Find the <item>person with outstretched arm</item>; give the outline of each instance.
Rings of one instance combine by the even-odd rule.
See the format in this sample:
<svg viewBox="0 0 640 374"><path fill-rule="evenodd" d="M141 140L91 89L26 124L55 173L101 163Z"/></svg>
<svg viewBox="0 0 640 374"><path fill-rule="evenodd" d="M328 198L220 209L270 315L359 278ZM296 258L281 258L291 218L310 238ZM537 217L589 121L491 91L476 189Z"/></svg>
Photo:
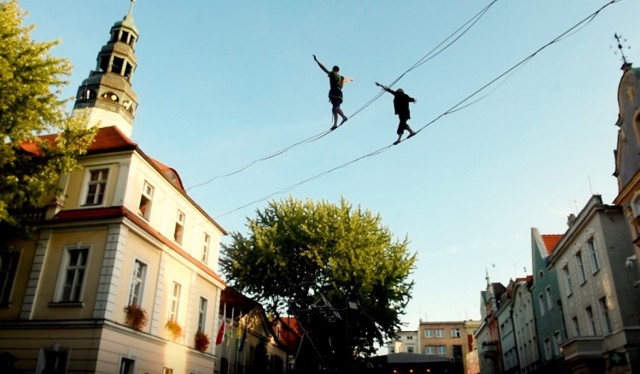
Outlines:
<svg viewBox="0 0 640 374"><path fill-rule="evenodd" d="M397 130L398 138L393 144L395 145L400 143L402 135L405 131L409 131L409 135L407 139L415 135L416 134L407 123L410 118L410 112L409 103L416 103L415 99L409 96L400 88L395 91L375 81L375 84L384 90L394 95L394 107L395 113L399 118L399 122Z"/></svg>
<svg viewBox="0 0 640 374"><path fill-rule="evenodd" d="M330 72L317 58L316 55L313 55L314 60L323 71L328 75L330 82L329 100L332 105L333 125L330 130L335 130L338 126L337 120L339 115L342 119L340 126L348 119L341 109L341 105L343 101L342 86L343 88L344 83L352 82L354 79L342 77L339 72L340 70L338 66L334 66Z"/></svg>

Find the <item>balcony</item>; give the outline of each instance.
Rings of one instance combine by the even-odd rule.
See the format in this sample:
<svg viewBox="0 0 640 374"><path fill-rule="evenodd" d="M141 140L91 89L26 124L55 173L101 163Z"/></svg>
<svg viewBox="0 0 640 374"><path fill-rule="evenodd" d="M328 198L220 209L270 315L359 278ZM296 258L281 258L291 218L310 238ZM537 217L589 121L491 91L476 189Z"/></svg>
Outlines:
<svg viewBox="0 0 640 374"><path fill-rule="evenodd" d="M484 358L488 359L492 359L496 358L499 354L496 342L483 342L482 345L482 349L481 351Z"/></svg>
<svg viewBox="0 0 640 374"><path fill-rule="evenodd" d="M597 336L589 336L585 337L575 337L562 342L561 347L566 361L570 361L594 358L601 358L605 355L604 344L604 338Z"/></svg>

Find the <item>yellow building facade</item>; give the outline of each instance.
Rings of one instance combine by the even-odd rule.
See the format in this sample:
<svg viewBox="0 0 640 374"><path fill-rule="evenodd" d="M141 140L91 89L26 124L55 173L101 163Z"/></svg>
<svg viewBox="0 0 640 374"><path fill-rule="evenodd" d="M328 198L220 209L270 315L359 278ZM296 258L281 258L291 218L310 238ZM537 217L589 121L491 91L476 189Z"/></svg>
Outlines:
<svg viewBox="0 0 640 374"><path fill-rule="evenodd" d="M88 126L98 127L97 135L87 154L80 159L80 168L58 180L61 193L47 199L47 209L32 216L38 229L34 240L10 242L8 253L2 253L0 317L0 355L7 359L0 370L13 369L29 372L164 373L212 373L216 367L215 340L221 292L226 284L216 272L221 239L227 232L188 196L176 171L145 154L131 138L137 99L131 87L132 76L137 64L133 50L139 35L130 12L111 28L109 41L99 51L97 66L79 88L73 114L83 115ZM197 333L204 334L213 342L207 345L195 339Z"/></svg>

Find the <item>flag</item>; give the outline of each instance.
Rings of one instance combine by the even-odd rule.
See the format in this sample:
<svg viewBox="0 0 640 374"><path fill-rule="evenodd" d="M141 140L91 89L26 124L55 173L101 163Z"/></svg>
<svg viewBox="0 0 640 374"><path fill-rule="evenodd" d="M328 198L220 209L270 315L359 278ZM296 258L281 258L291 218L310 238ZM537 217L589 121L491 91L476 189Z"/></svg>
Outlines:
<svg viewBox="0 0 640 374"><path fill-rule="evenodd" d="M219 330L217 336L216 341L216 345L220 345L224 340L225 322L225 318L223 318L221 322Z"/></svg>
<svg viewBox="0 0 640 374"><path fill-rule="evenodd" d="M216 345L220 345L224 340L225 325L226 317L226 302L224 305L224 312L216 340Z"/></svg>
<svg viewBox="0 0 640 374"><path fill-rule="evenodd" d="M243 332L242 338L241 339L239 348L239 352L242 352L245 345L246 337L247 339L247 334L248 326L245 326L245 328Z"/></svg>
<svg viewBox="0 0 640 374"><path fill-rule="evenodd" d="M233 334L234 320L234 315L235 309L236 308L232 307L231 322L231 324L227 326L227 330L225 334L225 338L227 346L228 346Z"/></svg>

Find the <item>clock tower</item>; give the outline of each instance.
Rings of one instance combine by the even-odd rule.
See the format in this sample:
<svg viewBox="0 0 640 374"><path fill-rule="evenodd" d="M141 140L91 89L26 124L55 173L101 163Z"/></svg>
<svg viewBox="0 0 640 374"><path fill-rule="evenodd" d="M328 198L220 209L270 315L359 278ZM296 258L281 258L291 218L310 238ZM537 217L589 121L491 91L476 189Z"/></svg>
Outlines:
<svg viewBox="0 0 640 374"><path fill-rule="evenodd" d="M72 114L86 116L86 126L93 126L104 127L115 126L127 136L131 137L134 116L138 105L137 96L132 88L131 82L137 63L134 48L139 36L138 31L134 23L132 13L135 0L131 0L129 11L122 21L118 21L111 27L109 40L101 49L98 54L96 67L82 83L78 90Z"/></svg>

